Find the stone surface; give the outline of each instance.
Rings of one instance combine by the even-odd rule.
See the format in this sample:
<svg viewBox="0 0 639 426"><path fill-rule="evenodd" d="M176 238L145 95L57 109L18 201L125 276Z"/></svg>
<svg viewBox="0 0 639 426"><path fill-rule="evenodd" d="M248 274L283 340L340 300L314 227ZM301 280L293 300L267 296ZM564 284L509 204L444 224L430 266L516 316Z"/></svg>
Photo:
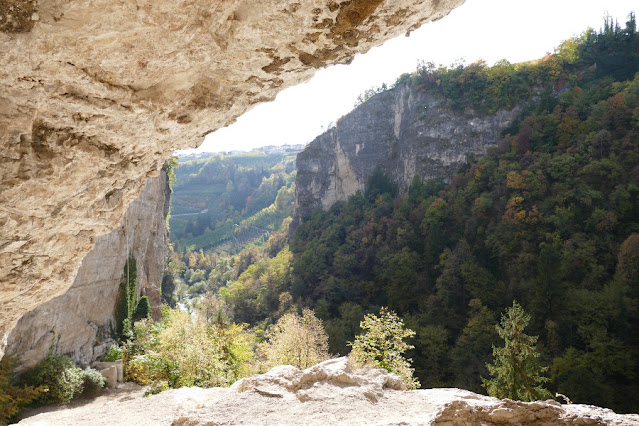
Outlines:
<svg viewBox="0 0 639 426"><path fill-rule="evenodd" d="M128 252L136 258L138 287L139 293L148 295L155 318L160 318L161 288L166 256L166 217L169 205L169 191L166 172L162 170L159 176L148 179L139 197L131 203L119 227L111 233L98 237L94 248L84 259L73 283L66 293L39 306L21 318L8 339L7 352L20 354L19 371L31 368L44 358L52 347L60 354L67 354L82 366L86 366L105 353L114 341L110 338L113 321L114 307Z"/></svg>
<svg viewBox="0 0 639 426"><path fill-rule="evenodd" d="M115 365L104 368L98 370L102 376L106 379L107 383L107 387L112 388L116 387L117 385L117 376L118 378L117 368Z"/></svg>
<svg viewBox="0 0 639 426"><path fill-rule="evenodd" d="M286 395L294 395L299 401L322 400L334 397L334 388L338 387L343 389L338 398L360 399L365 398L375 403L383 396L386 389L407 390L401 378L382 369L369 369L352 371L346 357L341 357L323 362L303 371L289 365L275 367L265 374L243 379L232 385L231 389L240 392L252 391L264 396L282 398Z"/></svg>
<svg viewBox="0 0 639 426"><path fill-rule="evenodd" d="M403 387L397 377L382 370L367 369L351 371L344 358L327 361L303 371L290 366L280 366L263 375L242 380L230 388L185 388L167 391L145 398L141 389L124 392L124 387L111 391L89 403L83 403L69 409L34 415L23 420L19 424L62 425L206 425L246 424L257 425L325 425L329 424L368 425L519 425L551 426L560 425L639 425L639 415L619 415L607 409L583 405L561 405L555 401L526 403L493 398L458 389L428 389L412 391L399 390Z"/></svg>
<svg viewBox="0 0 639 426"><path fill-rule="evenodd" d="M92 365L92 367L100 372L108 381L108 387L115 387L119 381L119 383L123 383L123 364L122 359L114 362L97 362ZM112 374L111 369L115 372L112 379L110 378ZM106 373L102 372L107 370L110 371Z"/></svg>
<svg viewBox="0 0 639 426"><path fill-rule="evenodd" d="M434 19L442 18L464 0L231 0L221 1L199 0L36 0L0 0L0 160L0 307L0 356L10 331L24 313L65 292L72 283L81 261L93 246L96 238L116 228L129 203L138 195L146 178L155 175L174 149L199 146L206 134L229 124L256 103L272 100L280 90L307 80L321 66L348 62L357 54Z"/></svg>
<svg viewBox="0 0 639 426"><path fill-rule="evenodd" d="M464 163L469 154L482 156L488 147L497 143L501 132L520 112L520 107L509 111L498 111L492 115L482 116L471 111L455 112L447 104L445 99L427 92L412 89L405 83L374 96L338 121L336 126L316 138L297 156L296 199L296 209L293 228L298 224L302 217L317 208L327 209L337 201L344 200L359 190L363 190L374 170L378 167L398 184L401 194L407 190L414 176L418 175L424 180L436 177L451 178L455 171Z"/></svg>

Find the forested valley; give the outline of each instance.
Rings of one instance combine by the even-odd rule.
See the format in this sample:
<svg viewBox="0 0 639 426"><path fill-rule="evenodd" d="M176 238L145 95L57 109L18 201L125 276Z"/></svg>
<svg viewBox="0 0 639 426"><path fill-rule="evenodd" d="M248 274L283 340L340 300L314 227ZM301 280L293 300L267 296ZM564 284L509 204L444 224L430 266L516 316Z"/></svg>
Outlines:
<svg viewBox="0 0 639 426"><path fill-rule="evenodd" d="M395 311L416 334L409 341L415 348L407 352L422 387L458 387L485 394L481 379L490 376L485 364L492 360L492 346L502 344L495 328L503 311L517 301L532 318L526 333L538 336L539 364L547 366L548 390L568 396L572 402L600 405L622 412L639 412L639 78L639 38L633 14L624 27L607 20L600 31L591 30L561 44L554 53L531 63L513 64L503 61L489 67L483 62L439 68L423 63L415 73L403 75L389 91L402 85L442 95L454 110L472 109L484 114L523 104L523 113L502 135L501 141L482 158L471 158L451 181L414 179L406 195L380 171L369 180L366 190L332 206L328 211L317 210L304 219L292 235L288 235L294 188L292 159L264 160L260 172L229 164L225 156L179 164L171 224L172 245L163 290L167 302L173 305L186 294L201 295L197 303L221 322L247 324L257 342L286 311L311 307L327 329L330 354L348 354L365 314L379 312L383 306ZM221 246L251 227L267 230L242 249ZM222 219L211 219L215 209L223 211ZM178 216L206 209L206 215ZM188 181L195 189L178 191ZM208 193L206 202L195 196Z"/></svg>
<svg viewBox="0 0 639 426"><path fill-rule="evenodd" d="M172 168L173 190L169 220L170 238L168 272L163 284L163 293L166 300L173 306L178 299L216 290L227 282L232 274L233 255L243 251L242 256L248 258L241 263L250 264L255 256L254 251L243 248L264 244L269 238L282 239L287 230L283 223L293 212L295 168L295 155L301 148L292 146L274 150L260 149L245 153L213 154L199 158L186 158L179 162L174 158Z"/></svg>

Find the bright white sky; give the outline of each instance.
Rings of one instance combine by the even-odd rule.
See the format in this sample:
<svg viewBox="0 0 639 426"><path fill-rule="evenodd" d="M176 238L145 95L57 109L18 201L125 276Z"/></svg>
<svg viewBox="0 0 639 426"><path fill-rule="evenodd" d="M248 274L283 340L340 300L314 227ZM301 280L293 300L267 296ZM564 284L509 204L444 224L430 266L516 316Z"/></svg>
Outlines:
<svg viewBox="0 0 639 426"><path fill-rule="evenodd" d="M636 0L467 0L464 4L453 11L444 19L424 25L407 37L401 36L371 50L366 55L358 55L350 65L339 65L318 71L309 82L282 91L273 102L258 105L238 119L234 124L208 135L202 145L196 150L179 151L183 153L246 150L267 145L306 144L324 131L330 123L352 110L358 95L368 88L386 83L390 85L403 73L414 71L418 60L432 61L436 64L449 65L462 58L468 64L480 58L491 64L502 58L514 63L540 58L552 51L562 41L581 33L588 27L600 30L605 15L611 15L623 27L629 12L636 9Z"/></svg>

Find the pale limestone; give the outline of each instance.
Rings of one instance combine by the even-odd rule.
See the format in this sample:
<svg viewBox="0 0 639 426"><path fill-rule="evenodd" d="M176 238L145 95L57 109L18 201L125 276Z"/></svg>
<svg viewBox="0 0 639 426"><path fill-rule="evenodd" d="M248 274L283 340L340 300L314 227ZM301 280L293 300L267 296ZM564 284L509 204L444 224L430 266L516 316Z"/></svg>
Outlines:
<svg viewBox="0 0 639 426"><path fill-rule="evenodd" d="M166 226L165 222L169 204L169 189L165 170L159 176L148 179L139 197L130 204L120 226L110 233L97 237L95 246L84 259L73 283L66 293L40 305L20 319L8 338L7 352L20 355L18 371L29 369L45 358L51 348L58 353L68 355L81 366L87 366L93 361L104 355L115 341L111 337L114 325L113 318L116 299L128 252L136 258L138 295L148 295L156 320L160 316L161 286L166 256Z"/></svg>
<svg viewBox="0 0 639 426"><path fill-rule="evenodd" d="M327 361L302 371L292 366L278 366L266 374L242 380L230 388L184 388L167 391L144 398L142 389L126 391L126 385L95 400L69 409L39 414L25 419L19 424L46 425L191 425L215 424L220 425L334 425L525 425L546 426L569 425L611 425L626 426L639 425L639 414L619 415L608 409L580 404L561 405L555 401L535 402L531 403L497 399L458 389L428 389L405 391L397 376L389 374L383 370L367 369L351 371L344 358Z"/></svg>
<svg viewBox="0 0 639 426"><path fill-rule="evenodd" d="M521 104L509 110L499 110L490 114L482 114L471 110L459 111L452 109L446 99L438 94L425 91L405 82L372 97L339 120L335 126L313 140L297 155L296 196L296 206L292 230L299 224L302 218L316 208L329 209L336 201L344 201L358 191L364 191L366 184L373 173L378 168L397 184L401 195L406 193L415 175L424 180L440 177L450 180L459 167L465 164L469 155L483 156L489 147L494 146L499 142L501 131L511 123L521 111Z"/></svg>
<svg viewBox="0 0 639 426"><path fill-rule="evenodd" d="M146 178L156 175L164 161L175 149L199 146L206 134L231 123L254 104L272 100L279 91L309 79L320 66L349 62L355 55L431 20L442 18L464 0L355 0L338 2L323 0L184 0L85 0L17 0L0 4L0 64L0 139L2 163L0 174L0 356L15 322L26 312L68 290L82 260L95 243L95 238L116 228L128 204L138 195Z"/></svg>
<svg viewBox="0 0 639 426"><path fill-rule="evenodd" d="M113 365L98 370L103 377L105 378L107 383L107 387L112 388L116 387L117 385L117 376L118 378L117 367Z"/></svg>
<svg viewBox="0 0 639 426"><path fill-rule="evenodd" d="M123 383L123 363L121 359L113 362L95 362L91 367L99 371L109 380L109 378L101 371L108 369L114 369L115 373L113 380L109 383L109 387L115 387L119 381L119 383ZM112 373L108 373L109 375Z"/></svg>

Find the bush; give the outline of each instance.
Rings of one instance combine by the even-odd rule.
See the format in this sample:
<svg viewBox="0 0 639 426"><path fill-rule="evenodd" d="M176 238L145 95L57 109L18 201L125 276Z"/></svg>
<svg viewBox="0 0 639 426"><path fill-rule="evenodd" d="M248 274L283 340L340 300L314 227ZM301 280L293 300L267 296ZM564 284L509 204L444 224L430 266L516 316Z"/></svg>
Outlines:
<svg viewBox="0 0 639 426"><path fill-rule="evenodd" d="M104 362L114 362L120 359L122 359L122 349L119 345L115 344L113 344L109 349L106 355L103 359Z"/></svg>
<svg viewBox="0 0 639 426"><path fill-rule="evenodd" d="M149 301L148 296L142 296L138 302L134 312L132 316L132 321L135 322L151 316L151 309Z"/></svg>
<svg viewBox="0 0 639 426"><path fill-rule="evenodd" d="M353 348L351 355L357 365L378 368L383 368L390 372L398 375L402 378L408 389L415 389L421 385L413 376L414 369L410 367L411 359L405 359L402 354L413 346L406 343L404 339L414 336L415 332L409 329L405 329L403 322L395 313L385 308L381 308L379 317L369 313L359 325L366 333L356 336L355 342L351 344Z"/></svg>
<svg viewBox="0 0 639 426"><path fill-rule="evenodd" d="M0 361L0 425L7 424L17 416L21 410L23 406L29 403L39 395L47 390L44 386L35 387L29 386L18 386L14 384L14 370L17 363L17 358L6 354Z"/></svg>
<svg viewBox="0 0 639 426"><path fill-rule="evenodd" d="M288 313L281 317L266 333L267 342L261 343L259 352L265 360L268 368L283 364L292 365L301 369L305 369L329 358L328 349L328 339L321 320L315 317L313 310L305 308L301 316L295 313Z"/></svg>
<svg viewBox="0 0 639 426"><path fill-rule="evenodd" d="M83 395L92 396L96 396L106 384L106 381L99 372L93 369L88 369L84 370L77 366L71 358L51 352L43 362L38 365L35 369L24 376L29 384L48 388L47 392L40 394L37 400L40 404L49 404L60 403L65 404Z"/></svg>
<svg viewBox="0 0 639 426"><path fill-rule="evenodd" d="M107 383L106 380L99 371L89 368L81 372L84 378L83 383L83 387L84 389L82 395L83 396L92 398L98 396L103 390Z"/></svg>
<svg viewBox="0 0 639 426"><path fill-rule="evenodd" d="M161 323L155 323L149 319L138 321L134 326L135 337L126 344L123 354L126 380L130 380L142 385L152 384L153 394L168 388L176 388L186 386L198 386L205 387L229 385L239 378L248 375L252 357L249 340L241 325L209 324L201 315L193 316L181 311L163 307L163 317Z"/></svg>
<svg viewBox="0 0 639 426"><path fill-rule="evenodd" d="M48 387L48 392L41 394L37 401L43 404L60 403L67 403L82 393L84 381L82 373L82 369L76 366L72 359L66 356L49 353L48 357L29 374L27 379L31 384L38 385L42 385Z"/></svg>

